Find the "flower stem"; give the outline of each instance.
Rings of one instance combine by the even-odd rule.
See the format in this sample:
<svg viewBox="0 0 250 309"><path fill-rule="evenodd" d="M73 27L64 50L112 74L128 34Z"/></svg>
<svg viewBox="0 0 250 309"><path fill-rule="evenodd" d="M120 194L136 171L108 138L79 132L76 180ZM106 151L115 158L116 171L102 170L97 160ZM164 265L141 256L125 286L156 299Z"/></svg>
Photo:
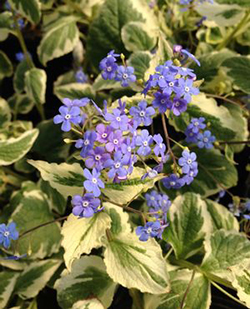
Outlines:
<svg viewBox="0 0 250 309"><path fill-rule="evenodd" d="M214 282L212 280L211 283L213 285L219 290L230 298L242 305L245 306L245 304L235 297L229 293L220 286Z"/></svg>
<svg viewBox="0 0 250 309"><path fill-rule="evenodd" d="M192 275L187 287L186 291L185 292L181 302L180 309L183 309L184 307L184 303L188 294L189 291L191 287L191 285L193 281L195 274L196 270L195 272L195 269L193 269Z"/></svg>

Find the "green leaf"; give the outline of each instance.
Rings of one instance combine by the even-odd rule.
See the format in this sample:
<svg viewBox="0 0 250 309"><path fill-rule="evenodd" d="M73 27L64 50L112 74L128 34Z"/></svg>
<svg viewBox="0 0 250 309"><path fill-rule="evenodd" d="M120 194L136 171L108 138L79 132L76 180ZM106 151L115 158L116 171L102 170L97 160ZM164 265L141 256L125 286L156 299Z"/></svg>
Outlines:
<svg viewBox="0 0 250 309"><path fill-rule="evenodd" d="M237 108L237 117L235 117L235 113L231 113L231 108L224 104L219 107L215 99L206 97L205 93L200 93L199 95L193 96L190 104L188 104L188 108L186 112L181 114L179 117L171 116L170 124L174 126L176 130L184 132L190 122L191 118L195 117L204 117L206 121L210 123L209 130L215 135L217 140L226 141L230 140L234 140L239 133L243 131L247 131L245 121L242 114L242 111Z"/></svg>
<svg viewBox="0 0 250 309"><path fill-rule="evenodd" d="M237 290L237 294L240 300L244 302L249 309L250 305L250 271L249 273L250 265L250 260L247 260L246 262L230 268L231 272L232 270L233 277L232 286Z"/></svg>
<svg viewBox="0 0 250 309"><path fill-rule="evenodd" d="M154 183L159 180L164 178L163 174L157 174L159 175L151 180L149 177L144 180L141 180L141 177L146 173L145 169L138 167L134 167L132 174L128 178L127 180L118 184L112 183L106 184L104 189L102 191L110 200L112 202L125 205L127 203L135 199L139 195L145 192L154 186Z"/></svg>
<svg viewBox="0 0 250 309"><path fill-rule="evenodd" d="M129 58L128 63L129 65L134 67L135 71L135 74L137 78L137 80L140 79L144 80L144 76L146 71L148 70L152 56L149 52L137 51L139 52L134 52Z"/></svg>
<svg viewBox="0 0 250 309"><path fill-rule="evenodd" d="M25 155L31 148L38 135L39 131L37 129L33 129L25 132L17 138L10 138L6 141L0 141L0 165L9 165L17 161Z"/></svg>
<svg viewBox="0 0 250 309"><path fill-rule="evenodd" d="M4 52L0 51L0 80L4 78L5 77L10 77L13 73L13 67L11 62L7 56Z"/></svg>
<svg viewBox="0 0 250 309"><path fill-rule="evenodd" d="M8 102L11 108L14 115L21 114L26 114L30 112L33 109L34 105L34 101L26 94L15 93L13 96L8 99Z"/></svg>
<svg viewBox="0 0 250 309"><path fill-rule="evenodd" d="M125 47L127 50L132 52L139 51L144 51L153 49L156 43L156 37L155 33L149 33L149 32L145 23L141 22L128 22L121 30L121 37Z"/></svg>
<svg viewBox="0 0 250 309"><path fill-rule="evenodd" d="M111 218L105 213L101 212L96 214L90 218L82 218L80 219L72 214L68 218L64 224L62 228L62 232L63 237L62 244L65 252L64 257L65 264L69 271L71 271L72 263L77 259L79 259L82 254L89 254L93 248L100 248L103 244L102 239L105 234L107 229L111 227Z"/></svg>
<svg viewBox="0 0 250 309"><path fill-rule="evenodd" d="M19 273L11 271L2 271L0 274L0 308L5 308L13 291L17 278L19 275Z"/></svg>
<svg viewBox="0 0 250 309"><path fill-rule="evenodd" d="M121 88L121 86L120 82L113 80L104 80L101 75L98 75L93 84L92 87L94 91L97 91L109 89L114 89Z"/></svg>
<svg viewBox="0 0 250 309"><path fill-rule="evenodd" d="M65 17L57 19L52 23L47 31L43 37L38 48L38 55L40 60L42 64L46 65L47 62L51 60L62 56L72 51L77 43L79 39L79 32L76 23L76 21L80 18L74 15L70 15Z"/></svg>
<svg viewBox="0 0 250 309"><path fill-rule="evenodd" d="M222 66L226 68L226 71L228 75L233 81L234 85L245 93L250 94L250 86L248 80L245 76L250 76L250 60L248 57L240 56L238 57L233 57L226 60L222 63Z"/></svg>
<svg viewBox="0 0 250 309"><path fill-rule="evenodd" d="M238 5L236 5L236 2L235 0L233 3L235 5L231 5L214 3L213 4L207 3L203 3L200 5L195 6L195 10L202 16L206 16L208 21L212 21L217 25L220 27L224 27L233 26L239 23L239 21L243 18L244 14L244 9Z"/></svg>
<svg viewBox="0 0 250 309"><path fill-rule="evenodd" d="M250 7L250 4L248 0L216 0L217 3L224 4L238 4L239 6L246 7Z"/></svg>
<svg viewBox="0 0 250 309"><path fill-rule="evenodd" d="M9 0L10 5L14 8L14 10L18 11L19 14L27 18L31 23L35 24L39 23L41 17L41 13L40 8L41 4L40 4L39 0L29 0L28 2L25 0Z"/></svg>
<svg viewBox="0 0 250 309"><path fill-rule="evenodd" d="M49 206L47 202L47 197L40 190L34 189L30 191L26 189L16 202L17 206L11 218L17 225L17 229L19 232L21 234L26 231L41 224L51 221L54 219L50 211ZM60 246L60 241L61 237L60 232L60 227L58 223L51 223L51 224L41 227L26 235L20 238L18 242L18 251L20 255L28 253L32 255L29 257L33 259L38 258L43 258L51 255L59 250Z"/></svg>
<svg viewBox="0 0 250 309"><path fill-rule="evenodd" d="M55 189L50 186L49 182L45 181L41 179L40 183L39 184L41 190L46 194L48 198L48 202L50 209L62 215L64 214L66 207L67 202L65 198Z"/></svg>
<svg viewBox="0 0 250 309"><path fill-rule="evenodd" d="M63 163L60 164L52 163L51 164L44 161L34 160L28 160L28 163L35 167L40 171L42 179L49 182L51 186L64 196L66 199L69 195L72 196L79 194L82 195L83 183L84 179L83 175L82 168L78 163L71 164Z"/></svg>
<svg viewBox="0 0 250 309"><path fill-rule="evenodd" d="M144 299L145 309L175 309L180 308L185 293L187 289L192 276L192 271L187 269L183 269L169 272L170 276L171 289L170 293L164 294L159 296L155 295L145 294ZM211 302L211 290L209 280L200 273L196 273L193 279L186 297L183 308L202 309L209 309Z"/></svg>
<svg viewBox="0 0 250 309"><path fill-rule="evenodd" d="M228 268L236 265L243 262L246 259L250 259L250 243L246 237L234 231L227 231L222 229L217 231L210 235L210 237L205 240L204 244L206 253L201 266L201 269L206 272L213 272L226 270Z"/></svg>
<svg viewBox="0 0 250 309"><path fill-rule="evenodd" d="M15 91L19 93L23 92L25 87L25 73L30 69L26 59L24 59L17 65L16 70L14 76L14 81L13 79L14 87Z"/></svg>
<svg viewBox="0 0 250 309"><path fill-rule="evenodd" d="M101 59L106 56L109 51L113 49L118 53L127 53L121 38L121 31L123 27L130 22L144 22L147 26L148 31L155 28L157 22L155 16L143 0L107 0L102 6L99 13L90 26L87 44L87 56L92 63L97 69Z"/></svg>
<svg viewBox="0 0 250 309"><path fill-rule="evenodd" d="M77 302L73 305L72 309L102 309L104 308L103 305L98 299L92 298L93 299L85 300L81 301L81 300Z"/></svg>
<svg viewBox="0 0 250 309"><path fill-rule="evenodd" d="M61 265L62 261L53 259L49 259L42 261L35 261L25 268L18 278L15 287L15 293L19 295L23 299L35 298L38 294L45 286L59 266Z"/></svg>
<svg viewBox="0 0 250 309"><path fill-rule="evenodd" d="M102 303L104 308L107 308L111 305L116 286L106 273L105 265L100 257L91 255L93 256L85 256L74 262L71 272L66 270L62 273L61 278L57 280L55 284L55 288L57 291L57 299L59 304L61 308L66 309L72 308L73 304L81 300L88 300L93 298L97 298Z"/></svg>
<svg viewBox="0 0 250 309"><path fill-rule="evenodd" d="M165 231L162 238L171 244L175 252L176 257L179 259L185 259L193 255L201 250L203 246L203 242L206 235L212 231L212 221L206 208L206 204L199 196L192 193L188 193L177 197L173 202L169 210L170 225Z"/></svg>
<svg viewBox="0 0 250 309"><path fill-rule="evenodd" d="M71 83L69 84L68 84L57 86L54 87L54 94L60 99L68 98L73 100L74 99L80 99L84 97L88 97L94 99L95 94L93 88L88 84L75 83Z"/></svg>
<svg viewBox="0 0 250 309"><path fill-rule="evenodd" d="M166 263L162 255L162 251L160 246L154 239L150 239L146 242L141 242L135 234L119 234L119 238L110 240L106 245L106 248L104 254L104 260L107 270L108 275L116 282L129 289L134 287L144 293L145 292L155 294L167 293L169 290L168 274L166 268Z"/></svg>
<svg viewBox="0 0 250 309"><path fill-rule="evenodd" d="M25 88L27 93L31 100L35 102L37 104L41 104L45 103L46 83L47 77L45 71L41 69L33 68L32 68L25 73Z"/></svg>
<svg viewBox="0 0 250 309"><path fill-rule="evenodd" d="M39 129L39 133L38 137L33 146L32 151L38 153L39 157L44 159L49 162L57 162L65 161L66 158L68 158L70 145L64 143L63 138L64 140L64 134L61 129L60 125L55 125L52 119L40 122L37 127ZM48 140L48 136L50 137Z"/></svg>
<svg viewBox="0 0 250 309"><path fill-rule="evenodd" d="M11 29L13 23L13 19L12 14L11 12L5 11L0 14L0 42L6 40L10 32L14 32Z"/></svg>
<svg viewBox="0 0 250 309"><path fill-rule="evenodd" d="M207 209L212 219L213 230L215 231L220 229L231 230L239 231L239 224L237 220L230 211L228 211L226 207L220 204L208 199L205 200L207 208Z"/></svg>
<svg viewBox="0 0 250 309"><path fill-rule="evenodd" d="M186 192L190 192L197 193L204 197L212 195L219 192L223 188L228 188L232 187L236 185L238 180L237 171L233 164L228 161L218 150L212 149L199 149L197 146L191 149L196 153L199 171L193 182L189 186L185 186L179 190L174 191L172 190L167 190L164 186L163 189L171 196L175 196L178 191L182 194ZM182 150L179 148L175 150L175 155L180 158ZM166 170L170 173L170 162L166 166Z"/></svg>
<svg viewBox="0 0 250 309"><path fill-rule="evenodd" d="M0 128L3 128L7 126L11 119L11 112L8 104L4 99L0 97Z"/></svg>

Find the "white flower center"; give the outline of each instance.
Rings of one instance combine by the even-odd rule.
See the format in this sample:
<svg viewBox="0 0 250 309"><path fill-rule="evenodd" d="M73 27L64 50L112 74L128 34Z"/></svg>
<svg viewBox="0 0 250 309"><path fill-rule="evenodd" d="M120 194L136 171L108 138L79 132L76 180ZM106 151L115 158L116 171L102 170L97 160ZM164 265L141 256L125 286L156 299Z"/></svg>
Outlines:
<svg viewBox="0 0 250 309"><path fill-rule="evenodd" d="M128 153L129 152L131 152L131 147L129 145L127 148Z"/></svg>
<svg viewBox="0 0 250 309"><path fill-rule="evenodd" d="M115 165L115 168L118 169L121 165L118 161Z"/></svg>
<svg viewBox="0 0 250 309"><path fill-rule="evenodd" d="M71 115L70 114L66 114L64 118L67 120L71 118Z"/></svg>
<svg viewBox="0 0 250 309"><path fill-rule="evenodd" d="M185 92L189 92L190 90L190 88L186 86L185 88Z"/></svg>
<svg viewBox="0 0 250 309"><path fill-rule="evenodd" d="M86 146L89 145L89 140L87 138L84 142L85 147Z"/></svg>
<svg viewBox="0 0 250 309"><path fill-rule="evenodd" d="M97 184L97 179L96 178L92 178L92 182L95 184Z"/></svg>
<svg viewBox="0 0 250 309"><path fill-rule="evenodd" d="M208 138L206 137L202 140L206 143L208 142Z"/></svg>
<svg viewBox="0 0 250 309"><path fill-rule="evenodd" d="M96 155L95 158L96 161L98 161L102 158L101 157L100 155Z"/></svg>
<svg viewBox="0 0 250 309"><path fill-rule="evenodd" d="M152 201L155 200L155 199L152 195L150 198Z"/></svg>
<svg viewBox="0 0 250 309"><path fill-rule="evenodd" d="M144 111L140 111L140 114L138 114L142 117L146 116L145 115L145 112Z"/></svg>
<svg viewBox="0 0 250 309"><path fill-rule="evenodd" d="M194 173L192 170L190 173L191 178L192 176L193 178Z"/></svg>
<svg viewBox="0 0 250 309"><path fill-rule="evenodd" d="M116 117L116 119L119 123L121 120L121 119L118 115L118 117Z"/></svg>
<svg viewBox="0 0 250 309"><path fill-rule="evenodd" d="M172 181L170 183L171 186L175 186L176 182Z"/></svg>
<svg viewBox="0 0 250 309"><path fill-rule="evenodd" d="M103 133L101 136L103 137L101 138L106 138L107 137L107 133Z"/></svg>
<svg viewBox="0 0 250 309"><path fill-rule="evenodd" d="M200 125L198 124L200 123L196 121L194 124L196 126Z"/></svg>
<svg viewBox="0 0 250 309"><path fill-rule="evenodd" d="M164 77L165 76L161 75L160 74L159 79L164 79Z"/></svg>
<svg viewBox="0 0 250 309"><path fill-rule="evenodd" d="M113 71L112 70L112 67L110 66L108 66L106 70L109 72Z"/></svg>
<svg viewBox="0 0 250 309"><path fill-rule="evenodd" d="M152 232L152 228L150 226L147 231L149 234Z"/></svg>
<svg viewBox="0 0 250 309"><path fill-rule="evenodd" d="M173 81L172 83L171 81L169 84L170 87L173 87L174 85Z"/></svg>
<svg viewBox="0 0 250 309"><path fill-rule="evenodd" d="M192 162L191 158L190 160L189 158L187 161L188 164L191 164Z"/></svg>
<svg viewBox="0 0 250 309"><path fill-rule="evenodd" d="M163 148L163 144L161 142L159 145L160 148Z"/></svg>
<svg viewBox="0 0 250 309"><path fill-rule="evenodd" d="M6 231L2 234L6 237L8 237L10 234L10 232L8 231Z"/></svg>
<svg viewBox="0 0 250 309"><path fill-rule="evenodd" d="M113 142L116 146L117 145L119 141L116 139L114 139Z"/></svg>
<svg viewBox="0 0 250 309"><path fill-rule="evenodd" d="M160 102L161 104L165 104L165 99L161 99Z"/></svg>
<svg viewBox="0 0 250 309"><path fill-rule="evenodd" d="M83 207L88 207L89 203L88 201L84 201L82 204Z"/></svg>
<svg viewBox="0 0 250 309"><path fill-rule="evenodd" d="M177 101L176 103L175 103L176 108L177 107L181 104Z"/></svg>
<svg viewBox="0 0 250 309"><path fill-rule="evenodd" d="M128 78L128 74L125 73L122 75L123 79L127 79Z"/></svg>
<svg viewBox="0 0 250 309"><path fill-rule="evenodd" d="M148 141L144 141L143 144L144 146L148 146Z"/></svg>

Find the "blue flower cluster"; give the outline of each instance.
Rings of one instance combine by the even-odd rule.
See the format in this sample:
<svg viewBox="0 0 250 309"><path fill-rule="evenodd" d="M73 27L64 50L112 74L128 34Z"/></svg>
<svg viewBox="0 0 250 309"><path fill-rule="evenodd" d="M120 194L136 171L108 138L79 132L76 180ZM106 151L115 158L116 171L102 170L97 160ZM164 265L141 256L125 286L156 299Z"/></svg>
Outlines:
<svg viewBox="0 0 250 309"><path fill-rule="evenodd" d="M19 236L19 234L17 230L16 229L16 224L13 222L12 222L8 225L4 224L0 224L0 245L3 245L7 250L10 246L11 242L11 240L17 240Z"/></svg>
<svg viewBox="0 0 250 309"><path fill-rule="evenodd" d="M155 68L155 73L151 75L145 85L143 92L145 95L149 92L154 96L154 100L152 102L153 107L157 108L160 113L164 113L168 110L172 111L175 116L178 116L187 109L187 104L191 102L192 95L196 95L199 93L199 89L195 87L193 83L197 76L193 72L193 70L182 66L180 61L176 58L176 61L169 60L164 63L164 65L160 65ZM198 61L192 54L183 49L179 53L175 52L176 55L180 53L186 54L187 58L195 59L197 63Z"/></svg>
<svg viewBox="0 0 250 309"><path fill-rule="evenodd" d="M153 237L162 238L162 234L165 228L169 225L167 221L167 213L171 204L171 202L166 194L158 193L158 192L154 190L149 193L145 194L145 196L147 203L148 208L149 206L149 214L153 216L152 221L147 222L144 226L138 226L136 229L136 233L141 241L146 241L150 238L148 237Z"/></svg>
<svg viewBox="0 0 250 309"><path fill-rule="evenodd" d="M119 65L116 63L117 59L117 58L121 56L119 54L115 54L113 50L108 53L108 56L101 60L99 67L102 72L101 73L103 79L106 80L115 80L121 82L121 86L125 87L129 86L129 84L134 82L136 81L136 77L134 74L134 68L130 66L123 65Z"/></svg>
<svg viewBox="0 0 250 309"><path fill-rule="evenodd" d="M164 186L168 189L179 189L185 185L190 185L198 173L198 164L196 161L197 157L195 153L185 149L182 153L182 157L179 158L178 163L181 168L181 171L183 176L181 177L177 174L172 174L168 177L163 179L162 182Z"/></svg>
<svg viewBox="0 0 250 309"><path fill-rule="evenodd" d="M204 123L205 119L204 117L199 117L201 118L192 118L190 123L186 129L185 132L186 137L186 141L189 143L196 143L199 148L204 148L209 149L213 148L213 144L216 140L215 136L213 136L209 130L201 131L206 128L206 124Z"/></svg>

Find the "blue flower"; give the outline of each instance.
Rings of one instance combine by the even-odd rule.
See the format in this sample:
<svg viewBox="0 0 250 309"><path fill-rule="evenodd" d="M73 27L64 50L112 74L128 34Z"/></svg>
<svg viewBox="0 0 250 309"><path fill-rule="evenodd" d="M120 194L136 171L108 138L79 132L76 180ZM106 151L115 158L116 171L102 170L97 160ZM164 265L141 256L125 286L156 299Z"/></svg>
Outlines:
<svg viewBox="0 0 250 309"><path fill-rule="evenodd" d="M136 81L136 76L134 74L134 68L130 66L124 67L126 66L119 66L117 69L115 80L120 81L122 86L125 87L129 86L129 84Z"/></svg>
<svg viewBox="0 0 250 309"><path fill-rule="evenodd" d="M124 139L123 139L122 135L122 131L118 130L114 132L111 132L108 138L108 143L106 144L106 148L108 152L116 151L120 149Z"/></svg>
<svg viewBox="0 0 250 309"><path fill-rule="evenodd" d="M107 143L109 136L112 131L112 128L110 126L106 126L103 124L98 124L96 127L97 138L96 140L101 143Z"/></svg>
<svg viewBox="0 0 250 309"><path fill-rule="evenodd" d="M127 116L122 114L120 109L114 108L111 115L111 113L106 113L105 116L105 120L110 122L110 126L115 129L120 129L123 131L127 130L128 126L128 122L129 120Z"/></svg>
<svg viewBox="0 0 250 309"><path fill-rule="evenodd" d="M162 182L164 186L168 189L178 189L182 187L183 185L184 187L185 181L181 178L180 178L175 174L171 174L170 176L163 179Z"/></svg>
<svg viewBox="0 0 250 309"><path fill-rule="evenodd" d="M80 115L81 111L79 107L75 106L71 107L61 106L59 109L60 115L56 115L53 119L54 123L57 124L62 123L62 125L61 127L62 131L67 132L71 130L71 123L75 124L79 124L82 120L82 118Z"/></svg>
<svg viewBox="0 0 250 309"><path fill-rule="evenodd" d="M81 99L76 99L72 100L68 98L64 98L62 101L65 106L70 107L76 106L79 107L83 107L87 105L89 103L90 99L86 97L85 97Z"/></svg>
<svg viewBox="0 0 250 309"><path fill-rule="evenodd" d="M182 62L183 60L183 62L187 60L189 58L194 61L195 61L198 66L200 66L200 63L195 56L186 50L185 49L181 49L181 52L180 53L183 58Z"/></svg>
<svg viewBox="0 0 250 309"><path fill-rule="evenodd" d="M159 156L159 153L163 158L165 153L166 147L167 146L163 143L163 139L161 135L159 134L155 135L154 135L153 139L156 143L156 145L154 149L154 152L156 156Z"/></svg>
<svg viewBox="0 0 250 309"><path fill-rule="evenodd" d="M149 133L148 130L145 129L141 131L140 135L137 136L135 141L136 145L136 146L140 146L138 150L137 151L138 154L142 156L146 156L150 154L151 152L151 150L150 145L151 145L153 141L152 137Z"/></svg>
<svg viewBox="0 0 250 309"><path fill-rule="evenodd" d="M17 230L16 229L16 225L13 221L6 226L5 224L0 224L0 245L3 245L6 249L10 247L11 240L17 240L19 236L19 234Z"/></svg>
<svg viewBox="0 0 250 309"><path fill-rule="evenodd" d="M188 150L184 150L182 153L182 157L178 160L179 165L182 167L182 173L187 174L192 170L197 169L198 163L196 161L197 157L195 153L193 152L189 152Z"/></svg>
<svg viewBox="0 0 250 309"><path fill-rule="evenodd" d="M185 132L184 132L186 136L186 139L185 140L189 143L196 143L197 141L197 139L198 133L195 133L191 130L187 128L186 128Z"/></svg>
<svg viewBox="0 0 250 309"><path fill-rule="evenodd" d="M133 119L137 126L141 125L148 126L152 123L152 117L155 113L155 111L153 107L147 107L147 102L145 101L140 101L138 105L139 106L135 106L131 107L129 112L132 117L133 115Z"/></svg>
<svg viewBox="0 0 250 309"><path fill-rule="evenodd" d="M190 184L194 179L194 177L196 177L198 173L198 169L196 168L194 169L190 169L188 173L182 178L185 184L190 185Z"/></svg>
<svg viewBox="0 0 250 309"><path fill-rule="evenodd" d="M191 79L186 79L180 78L178 81L178 86L175 87L175 91L178 96L180 97L184 96L183 97L187 102L188 104L191 100L191 96L199 94L199 89L195 87L193 87L193 80Z"/></svg>
<svg viewBox="0 0 250 309"><path fill-rule="evenodd" d="M117 151L114 155L114 160L110 159L107 160L104 165L105 168L110 168L108 175L109 178L114 178L115 176L124 177L127 175L127 171L125 167L123 166L128 164L128 159L125 155L124 157L121 151Z"/></svg>
<svg viewBox="0 0 250 309"><path fill-rule="evenodd" d="M197 144L199 148L204 148L209 149L213 148L213 143L215 140L215 136L213 136L211 135L211 131L207 130L203 132L205 133L199 133L197 137L198 142Z"/></svg>
<svg viewBox="0 0 250 309"><path fill-rule="evenodd" d="M102 71L101 74L103 79L108 80L106 79L110 79L111 80L115 78L118 66L116 63L116 59L119 55L114 53L114 52L112 49L104 59L102 59L99 65L99 67Z"/></svg>
<svg viewBox="0 0 250 309"><path fill-rule="evenodd" d="M159 233L161 233L161 225L159 221L154 221L156 222L148 222L144 225L146 226L138 226L136 229L136 235L139 236L139 240L142 241L146 241L150 238L148 237L154 237L159 236Z"/></svg>
<svg viewBox="0 0 250 309"><path fill-rule="evenodd" d="M192 118L190 123L187 128L187 129L192 131L192 132L196 134L197 133L202 129L204 129L206 126L205 122L204 124L205 118L203 117L199 117L201 118Z"/></svg>
<svg viewBox="0 0 250 309"><path fill-rule="evenodd" d="M103 182L99 177L100 177L100 172L98 171L94 168L92 172L92 174L86 167L84 170L84 175L87 180L85 180L83 184L85 189L89 192L93 192L93 195L96 197L100 196L101 193L100 188L104 188L105 186Z"/></svg>
<svg viewBox="0 0 250 309"><path fill-rule="evenodd" d="M187 103L188 105L187 101L178 97L175 97L173 100L173 102L171 108L172 111L175 116L179 116L181 113L185 112L187 108Z"/></svg>
<svg viewBox="0 0 250 309"><path fill-rule="evenodd" d="M91 150L93 149L94 143L97 137L97 135L95 131L86 131L84 134L84 135L83 139L78 139L75 145L76 148L82 148L80 153L81 157L86 158Z"/></svg>
<svg viewBox="0 0 250 309"><path fill-rule="evenodd" d="M75 78L77 83L87 83L88 78L86 74L83 72L82 68L80 68L76 71L75 76Z"/></svg>
<svg viewBox="0 0 250 309"><path fill-rule="evenodd" d="M146 201L148 206L150 207L154 207L155 208L159 206L159 194L156 190L152 190L151 192L145 194Z"/></svg>
<svg viewBox="0 0 250 309"><path fill-rule="evenodd" d="M89 151L88 156L85 162L85 164L87 168L91 168L95 167L99 171L104 168L103 167L104 162L106 162L109 158L110 160L110 154L105 152L105 148L103 147L96 147L96 148Z"/></svg>
<svg viewBox="0 0 250 309"><path fill-rule="evenodd" d="M83 196L77 195L75 195L72 200L73 209L72 211L75 216L84 217L88 218L93 216L93 215L96 211L100 205L100 201L97 197L96 199L92 193L87 193Z"/></svg>
<svg viewBox="0 0 250 309"><path fill-rule="evenodd" d="M18 52L17 54L16 52L15 58L16 56L16 60L19 62L22 62L25 58L25 56L23 52Z"/></svg>
<svg viewBox="0 0 250 309"><path fill-rule="evenodd" d="M169 95L159 92L157 92L153 94L155 98L152 102L152 104L156 109L157 107L160 113L165 113L167 109L172 107L172 103L170 99Z"/></svg>

